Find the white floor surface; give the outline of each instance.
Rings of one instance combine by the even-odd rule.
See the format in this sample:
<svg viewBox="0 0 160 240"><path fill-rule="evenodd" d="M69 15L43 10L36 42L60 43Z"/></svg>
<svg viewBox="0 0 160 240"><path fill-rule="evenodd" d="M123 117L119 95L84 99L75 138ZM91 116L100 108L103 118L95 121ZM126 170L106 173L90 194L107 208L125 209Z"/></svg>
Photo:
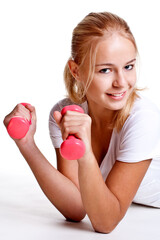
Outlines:
<svg viewBox="0 0 160 240"><path fill-rule="evenodd" d="M0 240L60 240L66 240L70 239L81 240L79 239L87 240L98 239L121 240L160 240L160 209L157 209L149 207L132 204L126 215L114 231L109 234L102 234L94 232L89 220L87 217L80 223L67 222L63 217L48 200L42 192L34 177L32 176L20 176L14 175L10 176L5 174L0 174Z"/></svg>

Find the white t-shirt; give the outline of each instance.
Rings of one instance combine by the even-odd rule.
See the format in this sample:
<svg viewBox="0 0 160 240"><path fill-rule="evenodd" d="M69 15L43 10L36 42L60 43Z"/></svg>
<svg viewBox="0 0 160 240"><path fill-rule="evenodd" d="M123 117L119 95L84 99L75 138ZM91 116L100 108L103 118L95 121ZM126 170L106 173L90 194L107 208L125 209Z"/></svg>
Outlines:
<svg viewBox="0 0 160 240"><path fill-rule="evenodd" d="M153 159L144 178L141 184L133 201L139 203L157 207L160 207L160 111L155 104L141 94L139 94L140 98L136 99L130 114L119 133L115 129L113 130L108 150L102 162L101 163L100 168L104 181L105 181L116 160L123 162L132 163L142 161L148 159ZM50 136L53 144L55 148L60 148L60 146L63 141L61 136L61 132L59 128L54 119L53 114L54 111L61 111L64 106L74 104L70 99L66 98L57 103L52 109L50 113L49 120L49 126ZM88 106L87 102L85 102L79 106L81 106L86 114L88 114Z"/></svg>

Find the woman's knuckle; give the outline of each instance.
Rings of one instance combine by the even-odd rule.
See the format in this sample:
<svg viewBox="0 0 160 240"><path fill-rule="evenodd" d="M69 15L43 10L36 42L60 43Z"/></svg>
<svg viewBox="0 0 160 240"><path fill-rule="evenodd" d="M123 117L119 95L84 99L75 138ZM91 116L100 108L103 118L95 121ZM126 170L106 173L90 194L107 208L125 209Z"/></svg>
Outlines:
<svg viewBox="0 0 160 240"><path fill-rule="evenodd" d="M88 114L87 116L87 120L90 124L92 120L90 116Z"/></svg>
<svg viewBox="0 0 160 240"><path fill-rule="evenodd" d="M68 120L68 116L65 115L63 118L63 122L67 122Z"/></svg>
<svg viewBox="0 0 160 240"><path fill-rule="evenodd" d="M64 116L64 117L68 118L71 114L71 112L69 111L67 111Z"/></svg>
<svg viewBox="0 0 160 240"><path fill-rule="evenodd" d="M69 133L70 129L67 125L64 129L64 131L67 135Z"/></svg>
<svg viewBox="0 0 160 240"><path fill-rule="evenodd" d="M80 129L81 132L85 132L86 130L86 126L83 124Z"/></svg>
<svg viewBox="0 0 160 240"><path fill-rule="evenodd" d="M7 120L7 116L6 116L3 121L3 124L6 125Z"/></svg>
<svg viewBox="0 0 160 240"><path fill-rule="evenodd" d="M22 105L21 104L17 104L17 107L16 105L17 110L21 110L22 109Z"/></svg>
<svg viewBox="0 0 160 240"><path fill-rule="evenodd" d="M64 122L63 125L64 128L67 128L68 126L67 122Z"/></svg>
<svg viewBox="0 0 160 240"><path fill-rule="evenodd" d="M15 114L20 114L22 110L21 107L22 106L17 105L17 107L15 111Z"/></svg>

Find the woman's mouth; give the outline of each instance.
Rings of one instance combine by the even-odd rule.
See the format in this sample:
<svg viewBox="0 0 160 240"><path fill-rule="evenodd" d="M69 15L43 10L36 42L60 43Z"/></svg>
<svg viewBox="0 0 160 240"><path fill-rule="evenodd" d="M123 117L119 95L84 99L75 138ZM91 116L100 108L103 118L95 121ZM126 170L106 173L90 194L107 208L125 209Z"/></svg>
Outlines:
<svg viewBox="0 0 160 240"><path fill-rule="evenodd" d="M110 94L112 93L107 93L107 96L115 100L122 100L126 93L126 91L121 93L116 93Z"/></svg>

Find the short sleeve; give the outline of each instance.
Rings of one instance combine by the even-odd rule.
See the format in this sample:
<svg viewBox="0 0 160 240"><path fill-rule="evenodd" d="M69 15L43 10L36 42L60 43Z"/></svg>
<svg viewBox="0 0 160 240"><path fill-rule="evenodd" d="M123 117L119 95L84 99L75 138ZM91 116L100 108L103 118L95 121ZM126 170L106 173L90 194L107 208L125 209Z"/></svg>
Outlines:
<svg viewBox="0 0 160 240"><path fill-rule="evenodd" d="M63 108L68 105L76 104L77 103L72 102L69 98L65 98L61 100L56 104L54 105L50 112L49 117L49 129L50 137L52 141L54 147L56 148L60 148L60 146L63 141L61 131L55 120L53 116L54 111L58 111L61 112L62 108ZM85 113L88 113L88 105L86 100L85 102L81 104L77 104L78 105L82 107Z"/></svg>
<svg viewBox="0 0 160 240"><path fill-rule="evenodd" d="M61 111L61 107L59 103L57 103L51 110L49 116L49 130L50 136L52 143L55 148L60 148L60 146L63 140L62 139L61 131L55 120L53 116L54 111Z"/></svg>
<svg viewBox="0 0 160 240"><path fill-rule="evenodd" d="M116 152L116 159L123 162L138 162L143 160L152 159L156 157L160 156L160 112L158 111L145 110L147 109L136 112L133 113L126 121L121 131L120 135L119 142Z"/></svg>

